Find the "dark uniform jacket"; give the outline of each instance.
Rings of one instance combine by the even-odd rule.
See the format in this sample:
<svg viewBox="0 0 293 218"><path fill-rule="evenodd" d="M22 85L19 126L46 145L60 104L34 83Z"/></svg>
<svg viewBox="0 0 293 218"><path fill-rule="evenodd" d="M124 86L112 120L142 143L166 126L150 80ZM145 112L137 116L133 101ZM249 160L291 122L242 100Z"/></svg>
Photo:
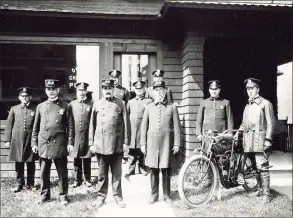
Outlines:
<svg viewBox="0 0 293 218"><path fill-rule="evenodd" d="M9 115L6 123L6 127L4 137L4 142L10 142L11 144L9 158L11 161L24 162L24 161L29 162L33 161L33 153L31 147L31 137L35 115L36 110L36 106L29 102L29 106L25 106L21 104L14 106L10 109Z"/></svg>
<svg viewBox="0 0 293 218"><path fill-rule="evenodd" d="M52 102L49 100L39 104L37 107L33 130L32 135L32 146L38 146L39 157L50 159L55 159L63 157L68 155L67 146L68 144L73 145L73 139L74 135L73 126L73 120L68 108L68 104L58 99L56 101Z"/></svg>
<svg viewBox="0 0 293 218"><path fill-rule="evenodd" d="M220 133L227 129L232 130L234 125L233 115L231 110L230 101L220 97L216 99L210 98L209 98L202 101L198 110L196 125L196 133L197 135L201 135L205 130L216 130Z"/></svg>
<svg viewBox="0 0 293 218"><path fill-rule="evenodd" d="M264 142L266 139L272 141L273 139L273 132L275 124L275 120L273 108L272 104L267 100L259 96L247 104L244 110L243 121L241 125L239 130L244 131L243 136L243 144L245 152L264 152Z"/></svg>
<svg viewBox="0 0 293 218"><path fill-rule="evenodd" d="M154 102L147 105L144 114L141 126L141 146L146 146L146 156L145 165L146 165L152 168L169 168L171 163L172 149L174 145L179 146L181 145L180 123L177 108L175 104L166 102L162 103ZM174 141L170 140L174 137Z"/></svg>
<svg viewBox="0 0 293 218"><path fill-rule="evenodd" d="M141 125L142 120L145 108L146 108L146 104L147 105L153 101L150 99L148 99L143 96L142 98L136 97L135 98L130 100L127 105L127 113L128 111L130 121L131 137L130 147L128 147L134 149L136 148L140 148Z"/></svg>
<svg viewBox="0 0 293 218"><path fill-rule="evenodd" d="M153 102L154 100L153 86L151 86L147 88L145 97L148 98L152 99ZM170 89L168 88L167 87L167 91L166 93L168 102L174 103L172 93Z"/></svg>
<svg viewBox="0 0 293 218"><path fill-rule="evenodd" d="M94 102L90 121L89 136L89 145L95 147L95 151L100 154L107 155L123 152L123 144L129 144L129 126L128 115L124 101L121 100L115 97L109 99L103 98L99 100Z"/></svg>
<svg viewBox="0 0 293 218"><path fill-rule="evenodd" d="M93 102L87 98L84 100L79 100L77 99L69 103L69 111L73 113L72 114L74 122L74 148L72 153L70 154L75 158L77 157L82 158L89 158L93 155L89 149L88 141L89 129L90 117L91 115Z"/></svg>
<svg viewBox="0 0 293 218"><path fill-rule="evenodd" d="M114 86L114 91L113 93L114 97L115 97L124 101L126 105L129 99L129 93L127 89L118 84L119 85Z"/></svg>

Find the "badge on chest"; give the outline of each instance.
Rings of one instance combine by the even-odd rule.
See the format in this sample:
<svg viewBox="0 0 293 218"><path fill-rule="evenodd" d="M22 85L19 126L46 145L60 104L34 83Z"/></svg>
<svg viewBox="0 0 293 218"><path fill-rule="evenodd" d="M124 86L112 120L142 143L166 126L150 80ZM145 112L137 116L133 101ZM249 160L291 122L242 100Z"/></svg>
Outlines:
<svg viewBox="0 0 293 218"><path fill-rule="evenodd" d="M61 115L63 115L65 111L64 109L61 109L57 112Z"/></svg>

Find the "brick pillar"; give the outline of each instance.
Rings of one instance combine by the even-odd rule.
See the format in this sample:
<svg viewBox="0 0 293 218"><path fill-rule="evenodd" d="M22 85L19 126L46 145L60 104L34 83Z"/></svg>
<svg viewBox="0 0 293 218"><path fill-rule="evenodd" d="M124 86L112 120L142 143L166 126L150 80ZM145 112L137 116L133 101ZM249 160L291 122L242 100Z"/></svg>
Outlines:
<svg viewBox="0 0 293 218"><path fill-rule="evenodd" d="M192 36L192 33L188 33L182 47L181 60L183 71L182 101L179 108L178 107L182 124L182 143L184 148L182 152L185 156L189 157L193 155L193 150L200 146L195 134L196 130L195 126L197 113L200 103L203 98L203 84L204 80L203 75L203 57L205 38L196 36L197 37Z"/></svg>

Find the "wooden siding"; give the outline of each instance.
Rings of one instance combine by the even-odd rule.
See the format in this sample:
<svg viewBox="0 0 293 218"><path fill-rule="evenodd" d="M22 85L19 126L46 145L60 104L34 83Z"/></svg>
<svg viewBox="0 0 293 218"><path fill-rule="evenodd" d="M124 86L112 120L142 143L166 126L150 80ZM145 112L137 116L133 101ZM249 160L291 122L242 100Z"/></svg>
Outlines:
<svg viewBox="0 0 293 218"><path fill-rule="evenodd" d="M4 137L5 125L6 121L1 120L0 131L0 158L1 166L0 171L1 177L15 177L15 169L14 162L9 160L9 148L6 148L4 144ZM98 164L96 158L97 157L92 157L92 162L91 166L92 172L92 177L96 177L98 174ZM73 158L69 156L68 159L68 173L69 177L75 176L74 175L74 173ZM36 161L36 175L35 173L36 178L40 178L40 170L39 161ZM52 164L51 173L51 177L58 177L57 172L54 164ZM25 176L26 174L26 168L25 170Z"/></svg>

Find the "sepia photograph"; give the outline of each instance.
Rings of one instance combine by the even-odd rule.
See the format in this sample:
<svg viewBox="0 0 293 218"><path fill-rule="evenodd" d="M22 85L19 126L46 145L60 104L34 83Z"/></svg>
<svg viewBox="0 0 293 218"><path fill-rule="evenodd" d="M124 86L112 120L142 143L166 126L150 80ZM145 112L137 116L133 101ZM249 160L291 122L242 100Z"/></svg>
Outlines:
<svg viewBox="0 0 293 218"><path fill-rule="evenodd" d="M292 171L293 131L292 127L293 21L293 0L113 0L0 0L0 217L292 217Z"/></svg>

